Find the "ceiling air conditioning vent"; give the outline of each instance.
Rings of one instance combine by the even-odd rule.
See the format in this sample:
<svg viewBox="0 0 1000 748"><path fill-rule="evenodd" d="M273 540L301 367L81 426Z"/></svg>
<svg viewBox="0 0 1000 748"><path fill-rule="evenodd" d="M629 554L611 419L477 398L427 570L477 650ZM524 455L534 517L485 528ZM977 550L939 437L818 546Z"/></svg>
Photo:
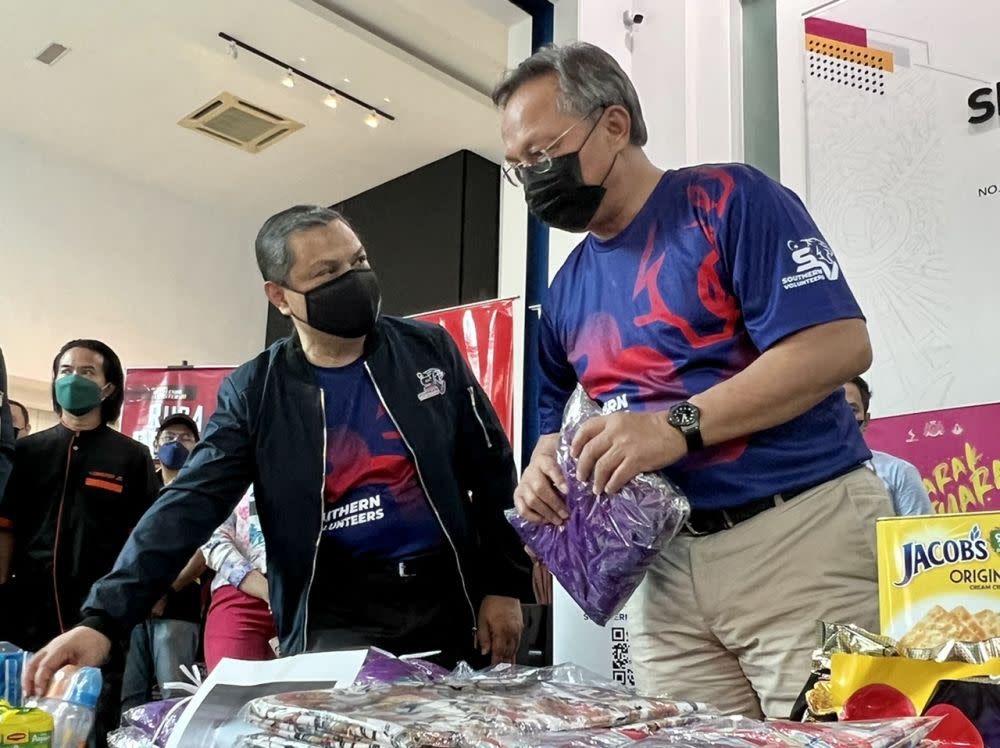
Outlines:
<svg viewBox="0 0 1000 748"><path fill-rule="evenodd" d="M250 153L257 153L303 127L301 123L288 119L245 101L227 92L223 92L180 121L178 125L202 133L222 142L227 143Z"/></svg>

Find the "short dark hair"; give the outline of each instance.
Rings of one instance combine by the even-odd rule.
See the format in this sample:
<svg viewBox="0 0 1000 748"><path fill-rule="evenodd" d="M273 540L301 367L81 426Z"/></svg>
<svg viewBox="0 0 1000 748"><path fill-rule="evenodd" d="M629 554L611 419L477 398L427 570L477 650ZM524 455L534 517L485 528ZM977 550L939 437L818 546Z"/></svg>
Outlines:
<svg viewBox="0 0 1000 748"><path fill-rule="evenodd" d="M106 381L114 386L114 392L101 403L101 414L103 423L108 424L116 422L120 416L125 397L124 388L124 371L118 355L106 344L100 341L89 339L76 339L65 344L53 360L51 394L55 412L61 416L63 411L56 398L55 389L55 383L61 358L70 350L74 348L83 348L99 354L103 357L104 364L103 373Z"/></svg>
<svg viewBox="0 0 1000 748"><path fill-rule="evenodd" d="M502 109L517 90L530 81L546 75L556 75L560 93L558 104L561 110L585 118L598 109L618 105L627 109L631 119L630 144L641 147L647 143L648 135L638 96L632 82L613 56L599 47L585 42L575 42L570 44L545 46L507 73L491 94L494 105Z"/></svg>
<svg viewBox="0 0 1000 748"><path fill-rule="evenodd" d="M869 412L872 393L869 385L863 377L857 376L852 379L850 383L857 387L861 397L863 407L866 414Z"/></svg>
<svg viewBox="0 0 1000 748"><path fill-rule="evenodd" d="M255 239L255 252L259 269L265 281L282 284L287 281L288 274L294 262L294 258L288 246L288 240L297 232L327 225L334 221L341 221L350 227L349 223L341 213L331 208L313 205L298 205L271 216L263 225Z"/></svg>
<svg viewBox="0 0 1000 748"><path fill-rule="evenodd" d="M24 422L26 426L30 424L30 417L28 409L21 403L17 401L13 400L9 400L8 402L11 408L19 408L21 411L23 416Z"/></svg>

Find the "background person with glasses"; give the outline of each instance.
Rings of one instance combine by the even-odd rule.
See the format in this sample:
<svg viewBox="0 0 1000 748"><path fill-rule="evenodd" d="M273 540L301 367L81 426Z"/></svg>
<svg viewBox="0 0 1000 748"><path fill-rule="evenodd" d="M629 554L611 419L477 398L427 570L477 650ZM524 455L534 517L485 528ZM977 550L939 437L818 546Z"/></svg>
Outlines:
<svg viewBox="0 0 1000 748"><path fill-rule="evenodd" d="M122 711L150 702L154 695L154 685L158 688L160 699L186 695L173 692L165 687L166 683L187 681L179 667L194 665L198 658L202 627L202 597L200 579L208 569L202 551L197 551L175 580L167 594L160 598L153 607L150 618L133 628L122 686ZM159 465L158 475L163 486L169 486L175 479L199 440L199 430L194 420L186 414L178 413L164 418L157 432L154 444Z"/></svg>

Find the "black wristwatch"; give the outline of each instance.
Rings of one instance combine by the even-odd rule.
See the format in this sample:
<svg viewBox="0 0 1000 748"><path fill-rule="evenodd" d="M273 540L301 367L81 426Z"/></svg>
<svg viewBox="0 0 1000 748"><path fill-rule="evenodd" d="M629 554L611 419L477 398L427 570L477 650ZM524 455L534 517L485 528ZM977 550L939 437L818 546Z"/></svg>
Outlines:
<svg viewBox="0 0 1000 748"><path fill-rule="evenodd" d="M700 420L701 412L698 407L689 402L682 402L671 407L668 414L668 423L679 431L685 438L689 452L699 451L705 447L700 430Z"/></svg>

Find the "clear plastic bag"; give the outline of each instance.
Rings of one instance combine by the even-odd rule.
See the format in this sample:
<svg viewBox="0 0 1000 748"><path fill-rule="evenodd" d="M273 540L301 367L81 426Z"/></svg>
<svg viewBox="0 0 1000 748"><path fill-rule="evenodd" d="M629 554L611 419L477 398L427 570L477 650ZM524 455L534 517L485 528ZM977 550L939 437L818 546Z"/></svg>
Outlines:
<svg viewBox="0 0 1000 748"><path fill-rule="evenodd" d="M449 674L448 670L432 663L417 659L401 659L383 650L376 648L370 648L360 672L355 680L355 685L368 685L376 683L390 683L405 680L428 680L445 677Z"/></svg>
<svg viewBox="0 0 1000 748"><path fill-rule="evenodd" d="M449 747L496 744L499 735L607 728L678 716L696 711L699 705L662 699L644 699L573 666L553 668L500 668L481 674L460 673L446 679L424 682L407 682L332 690L298 692L256 699L248 704L242 714L251 724L272 736L316 745L339 747L347 743L365 743L404 748L423 746Z"/></svg>
<svg viewBox="0 0 1000 748"><path fill-rule="evenodd" d="M937 718L911 718L856 722L800 723L786 721L760 722L739 717L716 719L661 731L651 737L634 744L635 748L675 748L679 746L724 746L728 748L751 748L755 746L787 746L794 748L916 748L938 722Z"/></svg>
<svg viewBox="0 0 1000 748"><path fill-rule="evenodd" d="M569 518L562 527L527 522L512 510L508 512L508 519L523 541L541 560L587 615L601 626L620 611L639 585L651 561L681 529L690 514L689 502L676 486L660 474L640 474L616 494L597 497L594 493L592 481L583 482L577 479L577 462L570 450L573 439L585 421L601 415L601 410L579 386L568 402L564 414L557 459L569 489L566 499Z"/></svg>
<svg viewBox="0 0 1000 748"><path fill-rule="evenodd" d="M152 702L126 711L122 717L122 727L107 736L110 748L164 748L185 709L191 701L191 696Z"/></svg>

